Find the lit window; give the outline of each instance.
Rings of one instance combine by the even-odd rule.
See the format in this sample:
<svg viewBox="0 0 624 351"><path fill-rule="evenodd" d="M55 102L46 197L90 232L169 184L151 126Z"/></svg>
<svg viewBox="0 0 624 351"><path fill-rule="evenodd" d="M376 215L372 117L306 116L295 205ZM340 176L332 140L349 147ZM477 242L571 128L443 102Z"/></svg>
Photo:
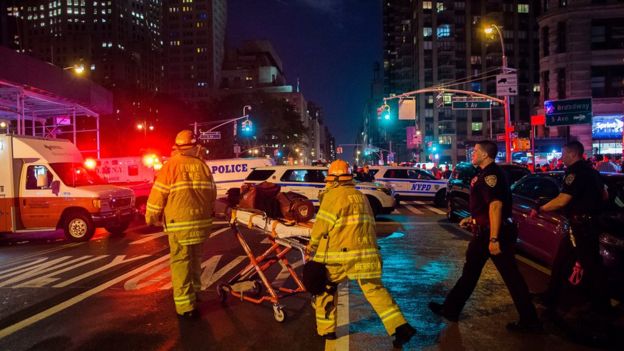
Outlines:
<svg viewBox="0 0 624 351"><path fill-rule="evenodd" d="M481 131L483 128L483 123L481 122L472 122L472 131Z"/></svg>
<svg viewBox="0 0 624 351"><path fill-rule="evenodd" d="M529 13L529 4L518 4L518 13Z"/></svg>
<svg viewBox="0 0 624 351"><path fill-rule="evenodd" d="M428 10L432 9L432 1L423 1L423 9L428 9Z"/></svg>
<svg viewBox="0 0 624 351"><path fill-rule="evenodd" d="M451 32L450 25L448 24L444 24L437 27L437 37L441 38L444 37L449 37L451 36Z"/></svg>
<svg viewBox="0 0 624 351"><path fill-rule="evenodd" d="M423 36L426 37L431 37L432 35L432 28L430 27L423 27Z"/></svg>
<svg viewBox="0 0 624 351"><path fill-rule="evenodd" d="M440 2L436 2L437 12L441 12L445 10L445 6L444 3Z"/></svg>

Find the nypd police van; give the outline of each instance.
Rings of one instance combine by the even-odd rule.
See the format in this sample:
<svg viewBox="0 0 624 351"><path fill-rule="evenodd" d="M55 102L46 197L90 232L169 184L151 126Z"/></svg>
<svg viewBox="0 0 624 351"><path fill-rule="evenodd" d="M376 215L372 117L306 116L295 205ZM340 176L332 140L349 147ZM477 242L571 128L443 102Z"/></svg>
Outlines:
<svg viewBox="0 0 624 351"><path fill-rule="evenodd" d="M227 191L232 188L240 188L245 180L245 179L254 168L274 165L273 160L265 158L239 158L235 159L219 159L206 161L213 175L217 190L217 197L225 196Z"/></svg>
<svg viewBox="0 0 624 351"><path fill-rule="evenodd" d="M318 196L325 186L325 179L329 168L321 166L304 166L282 166L262 167L256 168L245 178L245 183L256 184L266 181L281 185L281 192L295 192L305 196L317 207L319 206ZM357 183L355 188L362 192L367 197L375 215L380 214L389 214L394 210L396 202L391 189L371 183Z"/></svg>
<svg viewBox="0 0 624 351"><path fill-rule="evenodd" d="M424 170L410 167L376 166L370 166L370 172L374 174L375 181L390 186L393 190L398 201L403 200L421 199L432 200L436 206L445 206L446 189L448 181L436 179L432 174Z"/></svg>

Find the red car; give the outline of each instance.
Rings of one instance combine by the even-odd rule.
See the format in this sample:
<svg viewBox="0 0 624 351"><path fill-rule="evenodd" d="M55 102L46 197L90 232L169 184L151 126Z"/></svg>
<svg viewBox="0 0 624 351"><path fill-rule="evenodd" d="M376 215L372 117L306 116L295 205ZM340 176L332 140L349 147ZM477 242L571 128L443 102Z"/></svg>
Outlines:
<svg viewBox="0 0 624 351"><path fill-rule="evenodd" d="M519 249L537 259L551 265L558 248L558 244L569 228L567 221L561 212L542 212L535 218L528 217L530 210L556 197L559 193L564 173L560 172L530 174L524 177L512 186L513 202L513 216L518 225L519 232L518 245ZM598 220L602 233L600 237L600 249L604 264L609 273L609 280L615 291L615 296L624 297L624 229L624 178L624 174L601 173L603 180L607 186L610 196L608 206Z"/></svg>

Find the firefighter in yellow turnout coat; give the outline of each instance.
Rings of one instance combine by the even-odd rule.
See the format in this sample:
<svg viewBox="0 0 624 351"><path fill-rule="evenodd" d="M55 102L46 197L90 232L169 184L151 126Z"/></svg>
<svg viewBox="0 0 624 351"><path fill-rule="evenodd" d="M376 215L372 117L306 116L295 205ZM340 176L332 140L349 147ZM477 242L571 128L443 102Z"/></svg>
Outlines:
<svg viewBox="0 0 624 351"><path fill-rule="evenodd" d="M365 296L380 318L389 335L395 335L394 346L399 347L408 341L417 332L406 321L398 306L381 282L382 261L377 245L374 216L368 200L360 191L356 190L347 163L339 159L330 165L326 188L320 197L321 202L312 231L308 252L315 252L313 260L325 264L328 271L328 278L332 285L323 293L315 297L314 301L318 334L328 339L335 339L337 293L335 285L348 279L357 281Z"/></svg>
<svg viewBox="0 0 624 351"><path fill-rule="evenodd" d="M165 230L168 234L170 249L170 262L174 301L177 314L189 318L195 318L199 316L196 306L196 293L200 291L202 244L206 239L211 226L216 193L215 184L209 168L202 159L203 149L197 145L191 131L185 130L177 134L172 156L162 167L153 186L148 199L146 213L146 224L154 225L162 221Z"/></svg>

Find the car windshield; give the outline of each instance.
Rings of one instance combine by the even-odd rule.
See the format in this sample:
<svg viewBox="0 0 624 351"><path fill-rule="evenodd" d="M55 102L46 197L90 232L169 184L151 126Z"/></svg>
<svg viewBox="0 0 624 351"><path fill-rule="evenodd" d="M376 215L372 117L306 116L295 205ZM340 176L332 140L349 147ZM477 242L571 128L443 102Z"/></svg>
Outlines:
<svg viewBox="0 0 624 351"><path fill-rule="evenodd" d="M57 175L58 175L65 185L72 187L86 186L91 185L101 185L107 183L97 175L95 171L88 170L80 163L52 163L51 166Z"/></svg>

